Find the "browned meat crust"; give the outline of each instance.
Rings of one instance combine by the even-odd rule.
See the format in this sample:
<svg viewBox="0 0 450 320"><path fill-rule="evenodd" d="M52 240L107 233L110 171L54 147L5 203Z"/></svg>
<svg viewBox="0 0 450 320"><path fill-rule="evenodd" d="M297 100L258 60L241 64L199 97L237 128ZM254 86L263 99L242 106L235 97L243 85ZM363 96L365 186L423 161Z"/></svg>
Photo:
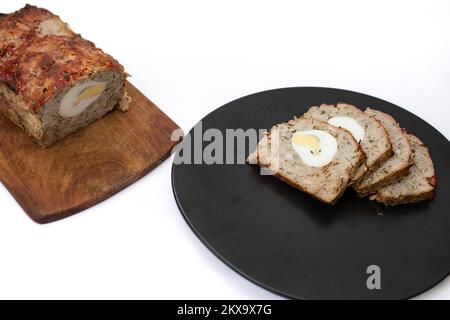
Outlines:
<svg viewBox="0 0 450 320"><path fill-rule="evenodd" d="M76 82L97 72L101 71L119 69L123 71L123 67L110 56L97 49L94 44L79 37L69 38L51 35L51 36L29 38L27 43L11 53L9 57L0 65L0 80L6 83L16 94L20 94L24 103L35 113L57 92L61 89L70 86Z"/></svg>
<svg viewBox="0 0 450 320"><path fill-rule="evenodd" d="M67 25L63 24L60 30L49 32L42 32L42 22L52 19L57 19L58 23L62 23L59 18L46 10L27 5L26 7L12 14L6 16L0 20L0 82L4 83L16 94L20 96L22 100L29 108L35 114L61 89L72 85L78 81L100 71L111 70L118 70L124 74L124 69L116 60L99 49L92 43L73 33Z"/></svg>
<svg viewBox="0 0 450 320"><path fill-rule="evenodd" d="M52 19L59 19L59 17L44 9L38 8L34 6L27 5L22 9L10 14L2 14L3 18L0 21L0 57L3 57L13 50L19 47L37 34L39 33L40 24L44 21ZM66 24L67 28L67 33L75 36L75 35Z"/></svg>

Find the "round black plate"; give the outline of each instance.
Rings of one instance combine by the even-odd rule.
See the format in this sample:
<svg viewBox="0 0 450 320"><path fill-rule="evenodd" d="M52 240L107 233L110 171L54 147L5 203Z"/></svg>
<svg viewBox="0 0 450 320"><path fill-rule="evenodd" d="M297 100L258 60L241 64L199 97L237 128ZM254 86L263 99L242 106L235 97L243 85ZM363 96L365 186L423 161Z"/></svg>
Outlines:
<svg viewBox="0 0 450 320"><path fill-rule="evenodd" d="M325 205L272 177L261 175L258 167L247 165L174 164L172 174L174 194L180 209L192 229L208 248L227 264L245 277L265 288L286 297L302 299L407 299L426 291L447 277L450 269L450 173L449 167L450 155L449 141L429 124L404 109L377 98L354 92L325 88L288 88L259 93L236 100L218 109L202 120L203 131L214 127L223 132L227 129L267 128L302 114L313 104L346 102L360 106L368 106L391 114L410 132L418 136L429 148L436 167L438 182L437 197L429 202L388 208L358 197L349 189L334 207ZM379 266L381 270L381 290L369 290L367 286L368 266ZM193 144L193 139L186 139L182 145Z"/></svg>

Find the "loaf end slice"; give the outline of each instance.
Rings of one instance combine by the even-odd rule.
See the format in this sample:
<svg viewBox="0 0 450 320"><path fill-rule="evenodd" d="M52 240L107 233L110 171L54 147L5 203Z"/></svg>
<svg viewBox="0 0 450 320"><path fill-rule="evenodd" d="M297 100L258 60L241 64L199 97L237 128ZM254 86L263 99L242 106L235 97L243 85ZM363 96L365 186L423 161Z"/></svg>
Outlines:
<svg viewBox="0 0 450 320"><path fill-rule="evenodd" d="M260 142L255 153L250 155L248 162L252 163L256 162L260 166L266 168L274 175L283 181L325 203L332 205L341 197L359 167L365 160L365 156L360 146L348 131L335 127L317 119L307 118L298 118L287 123L279 124L270 129ZM319 168L306 165L292 148L291 139L294 133L309 130L321 130L330 133L336 140L338 144L338 151L334 159L327 166Z"/></svg>
<svg viewBox="0 0 450 320"><path fill-rule="evenodd" d="M408 138L413 150L413 165L410 170L408 176L393 184L378 190L376 194L370 198L388 206L400 205L401 204L415 203L434 198L436 186L437 185L434 166L428 150L426 147L416 136L409 134Z"/></svg>
<svg viewBox="0 0 450 320"><path fill-rule="evenodd" d="M406 133L395 120L394 118L387 114L380 111L368 108L365 112L367 115L378 120L386 129L393 148L394 155L386 161L376 170L361 180L356 184L354 186L355 191L362 197L375 193L379 189L391 184L403 177L408 175L410 166L412 165L412 149Z"/></svg>

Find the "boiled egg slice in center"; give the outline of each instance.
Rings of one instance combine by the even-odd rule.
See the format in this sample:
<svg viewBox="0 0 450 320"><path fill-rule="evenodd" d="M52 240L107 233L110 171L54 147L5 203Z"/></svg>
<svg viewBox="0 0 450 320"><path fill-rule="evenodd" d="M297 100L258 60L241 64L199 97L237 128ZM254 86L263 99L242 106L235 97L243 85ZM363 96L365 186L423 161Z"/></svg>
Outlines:
<svg viewBox="0 0 450 320"><path fill-rule="evenodd" d="M365 136L365 130L354 118L348 117L333 117L327 122L330 124L336 127L342 128L348 130L353 136L358 143L362 142Z"/></svg>
<svg viewBox="0 0 450 320"><path fill-rule="evenodd" d="M84 111L94 102L99 98L106 88L107 83L98 81L88 81L84 83L76 86L75 86L69 90L61 101L59 112L60 116L64 118L74 117L80 114Z"/></svg>
<svg viewBox="0 0 450 320"><path fill-rule="evenodd" d="M307 131L299 131L293 134L291 141L291 146L305 164L312 167L323 167L329 164L335 157L338 151L338 144L334 136L325 131L317 130L309 130Z"/></svg>

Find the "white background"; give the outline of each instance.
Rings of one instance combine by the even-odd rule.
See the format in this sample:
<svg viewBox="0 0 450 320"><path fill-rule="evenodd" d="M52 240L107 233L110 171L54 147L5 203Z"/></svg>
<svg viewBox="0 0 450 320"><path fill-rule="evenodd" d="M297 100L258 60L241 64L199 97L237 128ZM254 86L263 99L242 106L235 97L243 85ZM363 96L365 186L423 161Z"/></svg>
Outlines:
<svg viewBox="0 0 450 320"><path fill-rule="evenodd" d="M449 137L450 79L450 1L271 1L144 1L140 0L112 1L42 1L34 0L34 4L48 8L70 23L74 30L115 56L133 76L132 82L180 125L186 132L202 117L225 103L247 94L268 89L291 86L325 86L349 89L373 95L392 102L414 112ZM53 224L41 226L31 221L4 188L0 184L0 298L90 298L219 299L274 299L278 297L252 284L232 271L209 252L191 232L178 210L172 194L170 178L170 159L139 182L105 202L78 215ZM450 299L450 278L418 298L424 299ZM10 12L22 7L26 1L1 1L0 12Z"/></svg>

